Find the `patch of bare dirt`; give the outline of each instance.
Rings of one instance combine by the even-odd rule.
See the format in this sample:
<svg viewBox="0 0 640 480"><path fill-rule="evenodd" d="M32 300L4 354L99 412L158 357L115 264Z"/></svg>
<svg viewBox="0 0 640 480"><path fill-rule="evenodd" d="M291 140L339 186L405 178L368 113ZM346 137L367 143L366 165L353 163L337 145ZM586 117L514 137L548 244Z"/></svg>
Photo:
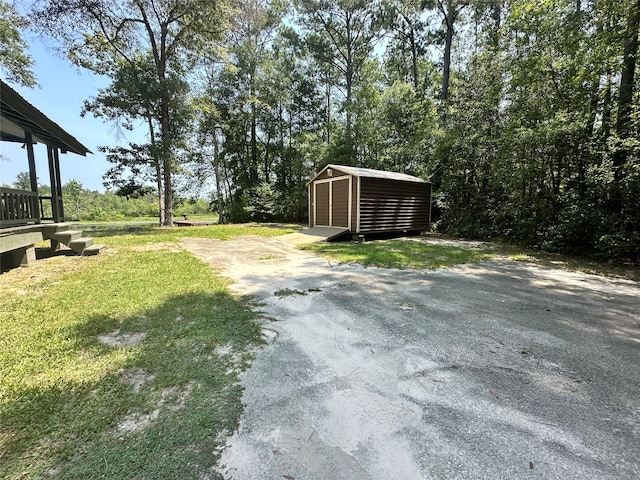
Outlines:
<svg viewBox="0 0 640 480"><path fill-rule="evenodd" d="M50 257L39 259L29 265L14 268L0 274L0 284L4 294L18 295L33 294L37 294L44 286L53 284L64 275L84 268L86 260L92 261L88 257L84 257L64 255L58 255Z"/></svg>
<svg viewBox="0 0 640 480"><path fill-rule="evenodd" d="M122 420L118 424L116 428L117 432L123 434L137 432L142 430L148 426L159 417L160 409L156 407L151 413L133 413L128 415Z"/></svg>
<svg viewBox="0 0 640 480"><path fill-rule="evenodd" d="M120 377L120 381L125 384L132 385L134 393L139 393L142 387L147 383L155 378L155 376L148 373L142 368L132 367L134 368L122 369L119 371Z"/></svg>
<svg viewBox="0 0 640 480"><path fill-rule="evenodd" d="M307 252L300 250L292 244L276 238L265 238L257 236L242 236L226 241L212 239L184 238L181 243L184 248L216 269L223 275L235 281L230 287L238 293L250 295L256 293L251 279L266 277L274 278L270 284L271 292L293 288L287 284L286 279L294 273L298 273L309 268L309 263L326 266L328 262Z"/></svg>
<svg viewBox="0 0 640 480"><path fill-rule="evenodd" d="M183 387L176 386L165 388L162 392L160 400L154 409L148 413L133 412L125 416L118 424L115 431L116 434L125 434L137 432L146 428L159 418L160 414L163 409L170 411L177 411L183 408L193 389L195 383L191 382Z"/></svg>
<svg viewBox="0 0 640 480"><path fill-rule="evenodd" d="M209 263L222 269L240 264L252 268L270 270L274 264L279 264L287 261L296 250L292 245L273 239L266 239L259 236L247 235L228 240L186 238L182 240L181 245L186 249Z"/></svg>
<svg viewBox="0 0 640 480"><path fill-rule="evenodd" d="M124 333L120 333L120 329L118 329L108 334L98 336L98 340L102 343L114 347L124 347L137 346L143 341L146 336L146 332Z"/></svg>
<svg viewBox="0 0 640 480"><path fill-rule="evenodd" d="M221 357L226 357L230 364L225 373L227 375L235 374L243 370L244 364L244 360L242 352L238 352L234 350L232 346L228 344L217 345L214 350L215 354Z"/></svg>

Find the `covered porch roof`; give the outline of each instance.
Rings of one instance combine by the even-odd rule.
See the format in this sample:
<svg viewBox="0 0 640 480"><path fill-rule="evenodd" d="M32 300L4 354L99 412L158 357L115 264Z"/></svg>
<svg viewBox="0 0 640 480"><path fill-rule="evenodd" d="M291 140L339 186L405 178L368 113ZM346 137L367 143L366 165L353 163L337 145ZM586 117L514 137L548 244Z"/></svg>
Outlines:
<svg viewBox="0 0 640 480"><path fill-rule="evenodd" d="M38 224L45 220L53 220L53 222L64 222L64 210L59 157L59 153L74 153L85 157L90 150L26 100L5 82L0 79L0 141L23 143L25 149L29 167L30 191L0 187L0 228L34 224ZM39 191L34 149L36 143L46 144L51 194L47 196L40 196ZM51 201L51 211L44 212L43 201Z"/></svg>
<svg viewBox="0 0 640 480"><path fill-rule="evenodd" d="M13 89L0 79L0 140L4 141L26 143L28 131L31 135L34 143L42 143L58 149L62 153L69 152L84 156L91 151L70 134L32 105Z"/></svg>

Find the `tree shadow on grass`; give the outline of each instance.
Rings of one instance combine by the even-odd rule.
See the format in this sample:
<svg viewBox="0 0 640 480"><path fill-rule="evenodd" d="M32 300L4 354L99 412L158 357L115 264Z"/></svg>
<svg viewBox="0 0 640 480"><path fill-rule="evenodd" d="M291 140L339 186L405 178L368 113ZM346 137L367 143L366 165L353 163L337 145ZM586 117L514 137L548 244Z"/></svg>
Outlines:
<svg viewBox="0 0 640 480"><path fill-rule="evenodd" d="M51 380L50 372L44 385L37 385L35 379L17 378L5 393L0 410L0 447L2 458L0 477L11 478L24 474L32 478L55 473L61 478L196 478L210 469L217 458L217 449L227 434L235 429L242 409L240 388L237 375L248 363L247 347L259 343L259 331L253 313L227 293L201 294L176 295L160 306L133 317L117 319L104 315L90 317L58 333L65 338L65 356L73 358L60 366L59 378ZM100 341L97 336L115 333L123 338L132 333L145 333L138 343L109 346ZM137 390L122 377L132 369L146 373L146 381ZM98 372L91 368L97 362L103 366Z"/></svg>

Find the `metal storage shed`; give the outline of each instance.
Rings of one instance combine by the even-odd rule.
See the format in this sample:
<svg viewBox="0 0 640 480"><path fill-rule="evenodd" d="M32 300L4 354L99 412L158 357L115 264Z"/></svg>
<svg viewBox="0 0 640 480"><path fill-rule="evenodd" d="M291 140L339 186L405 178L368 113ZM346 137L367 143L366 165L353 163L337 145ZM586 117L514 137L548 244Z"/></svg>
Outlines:
<svg viewBox="0 0 640 480"><path fill-rule="evenodd" d="M430 227L431 184L419 178L409 175L391 172L337 165L328 165L317 174L309 183L309 227L341 227L353 233L373 233L403 231L424 231Z"/></svg>

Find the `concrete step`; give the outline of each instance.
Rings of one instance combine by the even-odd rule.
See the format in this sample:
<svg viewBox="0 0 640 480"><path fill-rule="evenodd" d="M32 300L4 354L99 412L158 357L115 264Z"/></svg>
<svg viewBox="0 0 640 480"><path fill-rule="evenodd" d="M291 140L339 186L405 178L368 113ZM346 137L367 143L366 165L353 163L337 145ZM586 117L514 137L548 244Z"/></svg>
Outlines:
<svg viewBox="0 0 640 480"><path fill-rule="evenodd" d="M82 235L82 231L72 230L66 230L60 231L47 235L51 238L60 242L68 246L72 241L79 239Z"/></svg>
<svg viewBox="0 0 640 480"><path fill-rule="evenodd" d="M68 243L68 246L77 253L83 254L86 249L87 248L92 246L94 241L93 238L87 237L82 237L73 240Z"/></svg>
<svg viewBox="0 0 640 480"><path fill-rule="evenodd" d="M103 244L96 244L84 249L84 250L81 255L87 256L96 255L100 253L105 247L105 245Z"/></svg>
<svg viewBox="0 0 640 480"><path fill-rule="evenodd" d="M45 224L44 227L44 233L48 236L49 236L58 232L60 232L67 231L71 229L72 225L71 223L56 223L52 224Z"/></svg>

